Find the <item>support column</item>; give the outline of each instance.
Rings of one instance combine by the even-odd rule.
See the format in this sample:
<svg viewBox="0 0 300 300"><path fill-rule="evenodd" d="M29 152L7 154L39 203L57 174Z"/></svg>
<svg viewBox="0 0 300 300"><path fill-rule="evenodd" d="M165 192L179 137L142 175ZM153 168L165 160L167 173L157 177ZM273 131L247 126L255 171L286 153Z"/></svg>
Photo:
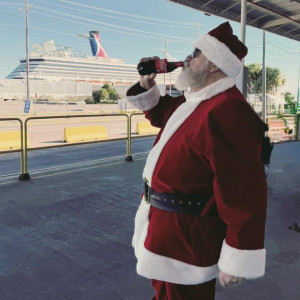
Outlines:
<svg viewBox="0 0 300 300"><path fill-rule="evenodd" d="M246 27L247 19L247 0L241 0L241 41L245 44Z"/></svg>
<svg viewBox="0 0 300 300"><path fill-rule="evenodd" d="M266 121L266 74L265 57L265 31L263 31L263 55L262 72L262 118L265 123Z"/></svg>
<svg viewBox="0 0 300 300"><path fill-rule="evenodd" d="M245 45L246 43L245 41L246 37L246 33L247 15L247 0L241 0L241 40ZM248 88L244 87L247 83L247 80L246 75L244 71L244 58L242 61L242 65L243 65L241 74L238 76L241 76L241 90L244 96L246 97L247 93L247 89Z"/></svg>

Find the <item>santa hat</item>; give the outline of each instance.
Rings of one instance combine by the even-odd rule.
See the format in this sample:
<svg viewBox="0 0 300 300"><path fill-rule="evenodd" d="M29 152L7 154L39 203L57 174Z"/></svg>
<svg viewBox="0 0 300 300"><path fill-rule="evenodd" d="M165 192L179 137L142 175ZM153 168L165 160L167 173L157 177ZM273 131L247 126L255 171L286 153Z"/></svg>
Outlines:
<svg viewBox="0 0 300 300"><path fill-rule="evenodd" d="M194 44L194 47L199 49L207 59L215 65L224 72L227 76L232 77L236 77L240 72L242 68L242 60L246 55L248 51L247 47L239 40L237 36L233 35L233 31L228 21L214 29L207 34L202 35Z"/></svg>

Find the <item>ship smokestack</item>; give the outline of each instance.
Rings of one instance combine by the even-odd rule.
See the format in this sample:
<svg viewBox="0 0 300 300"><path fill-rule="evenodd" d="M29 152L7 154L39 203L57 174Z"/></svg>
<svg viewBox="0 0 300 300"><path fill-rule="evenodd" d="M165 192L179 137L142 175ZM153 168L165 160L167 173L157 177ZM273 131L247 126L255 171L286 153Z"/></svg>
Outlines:
<svg viewBox="0 0 300 300"><path fill-rule="evenodd" d="M100 42L99 31L89 31L90 36L89 38L92 52L93 56L98 57L103 57L108 58L108 56L101 44Z"/></svg>

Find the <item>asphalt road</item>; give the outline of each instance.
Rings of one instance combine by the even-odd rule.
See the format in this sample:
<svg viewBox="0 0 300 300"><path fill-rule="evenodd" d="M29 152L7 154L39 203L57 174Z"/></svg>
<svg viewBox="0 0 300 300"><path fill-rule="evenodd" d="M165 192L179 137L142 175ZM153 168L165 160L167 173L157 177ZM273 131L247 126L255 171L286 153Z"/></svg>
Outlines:
<svg viewBox="0 0 300 300"><path fill-rule="evenodd" d="M108 158L124 156L124 160L126 156L126 140L120 140L118 141L106 142L94 144L90 144L49 149L29 151L28 154L28 172L44 169L59 167L66 165L86 163L92 161ZM20 153L16 152L17 153L1 154L0 157L0 176L4 176L16 174L20 174ZM133 154L150 151L154 141L155 137L146 137L144 138L132 139L131 153Z"/></svg>

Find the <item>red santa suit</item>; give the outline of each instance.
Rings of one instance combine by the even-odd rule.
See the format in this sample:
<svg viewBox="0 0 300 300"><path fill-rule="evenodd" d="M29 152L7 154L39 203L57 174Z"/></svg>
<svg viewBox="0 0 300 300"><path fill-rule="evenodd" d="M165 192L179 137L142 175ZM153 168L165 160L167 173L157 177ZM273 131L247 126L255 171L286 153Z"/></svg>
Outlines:
<svg viewBox="0 0 300 300"><path fill-rule="evenodd" d="M264 275L265 263L264 234L265 228L267 189L265 176L260 162L260 147L264 130L263 123L249 105L236 87L234 78L226 77L197 92L188 92L176 99L167 95L162 98L156 85L146 92L138 94L138 84L129 89L127 99L132 104L143 111L153 126L161 128L146 162L143 175L153 189L162 193L199 194L209 194L213 195L204 210L199 214L173 213L153 207L142 200L136 215L133 245L137 259L137 272L146 278L186 285L196 285L217 277L219 270L231 275L246 278L255 278Z"/></svg>

